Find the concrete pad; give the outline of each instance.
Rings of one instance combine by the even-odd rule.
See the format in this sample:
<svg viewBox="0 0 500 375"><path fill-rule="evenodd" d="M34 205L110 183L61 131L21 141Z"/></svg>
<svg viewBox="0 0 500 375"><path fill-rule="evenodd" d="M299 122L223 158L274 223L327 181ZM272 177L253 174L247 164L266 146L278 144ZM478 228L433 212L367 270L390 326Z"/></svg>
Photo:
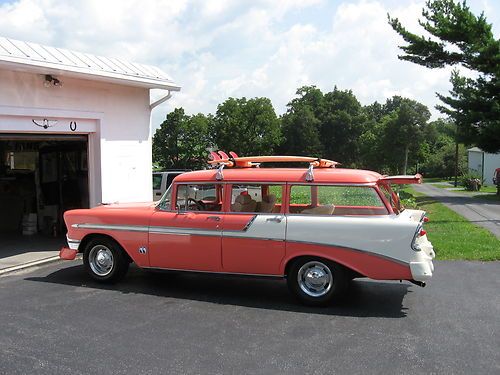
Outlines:
<svg viewBox="0 0 500 375"><path fill-rule="evenodd" d="M29 267L43 264L59 260L59 251L39 251L35 252L28 252L4 258L0 258L0 275L5 273L19 270L25 268Z"/></svg>

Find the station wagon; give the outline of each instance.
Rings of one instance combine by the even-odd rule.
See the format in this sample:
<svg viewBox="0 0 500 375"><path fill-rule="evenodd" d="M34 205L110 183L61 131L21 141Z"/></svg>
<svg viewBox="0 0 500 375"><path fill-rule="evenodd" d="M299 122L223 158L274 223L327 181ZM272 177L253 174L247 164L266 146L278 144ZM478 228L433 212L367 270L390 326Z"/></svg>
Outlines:
<svg viewBox="0 0 500 375"><path fill-rule="evenodd" d="M213 157L211 169L184 173L176 177L159 202L102 205L94 208L67 211L64 216L68 232L68 247L61 249L60 256L64 259L74 259L79 251L83 254L84 267L93 279L104 282L114 282L124 277L131 262L142 268L286 278L290 291L303 303L310 305L325 305L340 297L354 278L365 277L377 280L406 280L421 286L432 277L434 252L423 227L427 219L423 211L403 208L391 186L395 184L421 183L422 176L387 176L371 171L336 167L337 162L309 157L229 157L222 153ZM262 167L270 163L305 163L307 167Z"/></svg>

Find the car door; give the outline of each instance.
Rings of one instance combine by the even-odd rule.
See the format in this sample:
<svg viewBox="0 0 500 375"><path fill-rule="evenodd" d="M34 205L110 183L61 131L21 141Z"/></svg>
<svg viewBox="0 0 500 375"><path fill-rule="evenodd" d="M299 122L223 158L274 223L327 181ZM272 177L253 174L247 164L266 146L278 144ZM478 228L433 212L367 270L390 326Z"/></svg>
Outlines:
<svg viewBox="0 0 500 375"><path fill-rule="evenodd" d="M222 262L223 272L253 274L278 275L281 263L285 255L285 243L286 219L282 211L283 186L279 184L234 184L227 187L231 199L229 211L225 216L222 240Z"/></svg>
<svg viewBox="0 0 500 375"><path fill-rule="evenodd" d="M158 208L152 215L149 231L149 257L151 267L173 269L207 271L212 271L216 272L221 270L221 239L223 220L223 216L221 212L223 199L223 186L219 184L180 184L173 187L175 206L171 208L168 204L165 208Z"/></svg>

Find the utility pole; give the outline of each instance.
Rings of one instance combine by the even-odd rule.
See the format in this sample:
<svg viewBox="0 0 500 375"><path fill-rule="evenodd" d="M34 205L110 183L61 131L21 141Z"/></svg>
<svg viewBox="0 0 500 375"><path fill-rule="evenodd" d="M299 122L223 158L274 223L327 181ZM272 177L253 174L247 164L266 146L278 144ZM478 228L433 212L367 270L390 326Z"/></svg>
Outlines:
<svg viewBox="0 0 500 375"><path fill-rule="evenodd" d="M456 123L455 142L455 170L454 187L457 187L458 185L458 164L459 152L458 133L458 124Z"/></svg>

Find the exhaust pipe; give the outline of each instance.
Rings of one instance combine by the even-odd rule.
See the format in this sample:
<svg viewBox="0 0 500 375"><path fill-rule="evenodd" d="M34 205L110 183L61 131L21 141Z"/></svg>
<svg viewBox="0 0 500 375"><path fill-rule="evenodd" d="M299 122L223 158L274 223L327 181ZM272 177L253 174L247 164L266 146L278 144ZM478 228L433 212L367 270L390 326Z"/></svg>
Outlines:
<svg viewBox="0 0 500 375"><path fill-rule="evenodd" d="M423 288L424 287L426 286L426 283L421 281L411 280L407 280L414 284Z"/></svg>

